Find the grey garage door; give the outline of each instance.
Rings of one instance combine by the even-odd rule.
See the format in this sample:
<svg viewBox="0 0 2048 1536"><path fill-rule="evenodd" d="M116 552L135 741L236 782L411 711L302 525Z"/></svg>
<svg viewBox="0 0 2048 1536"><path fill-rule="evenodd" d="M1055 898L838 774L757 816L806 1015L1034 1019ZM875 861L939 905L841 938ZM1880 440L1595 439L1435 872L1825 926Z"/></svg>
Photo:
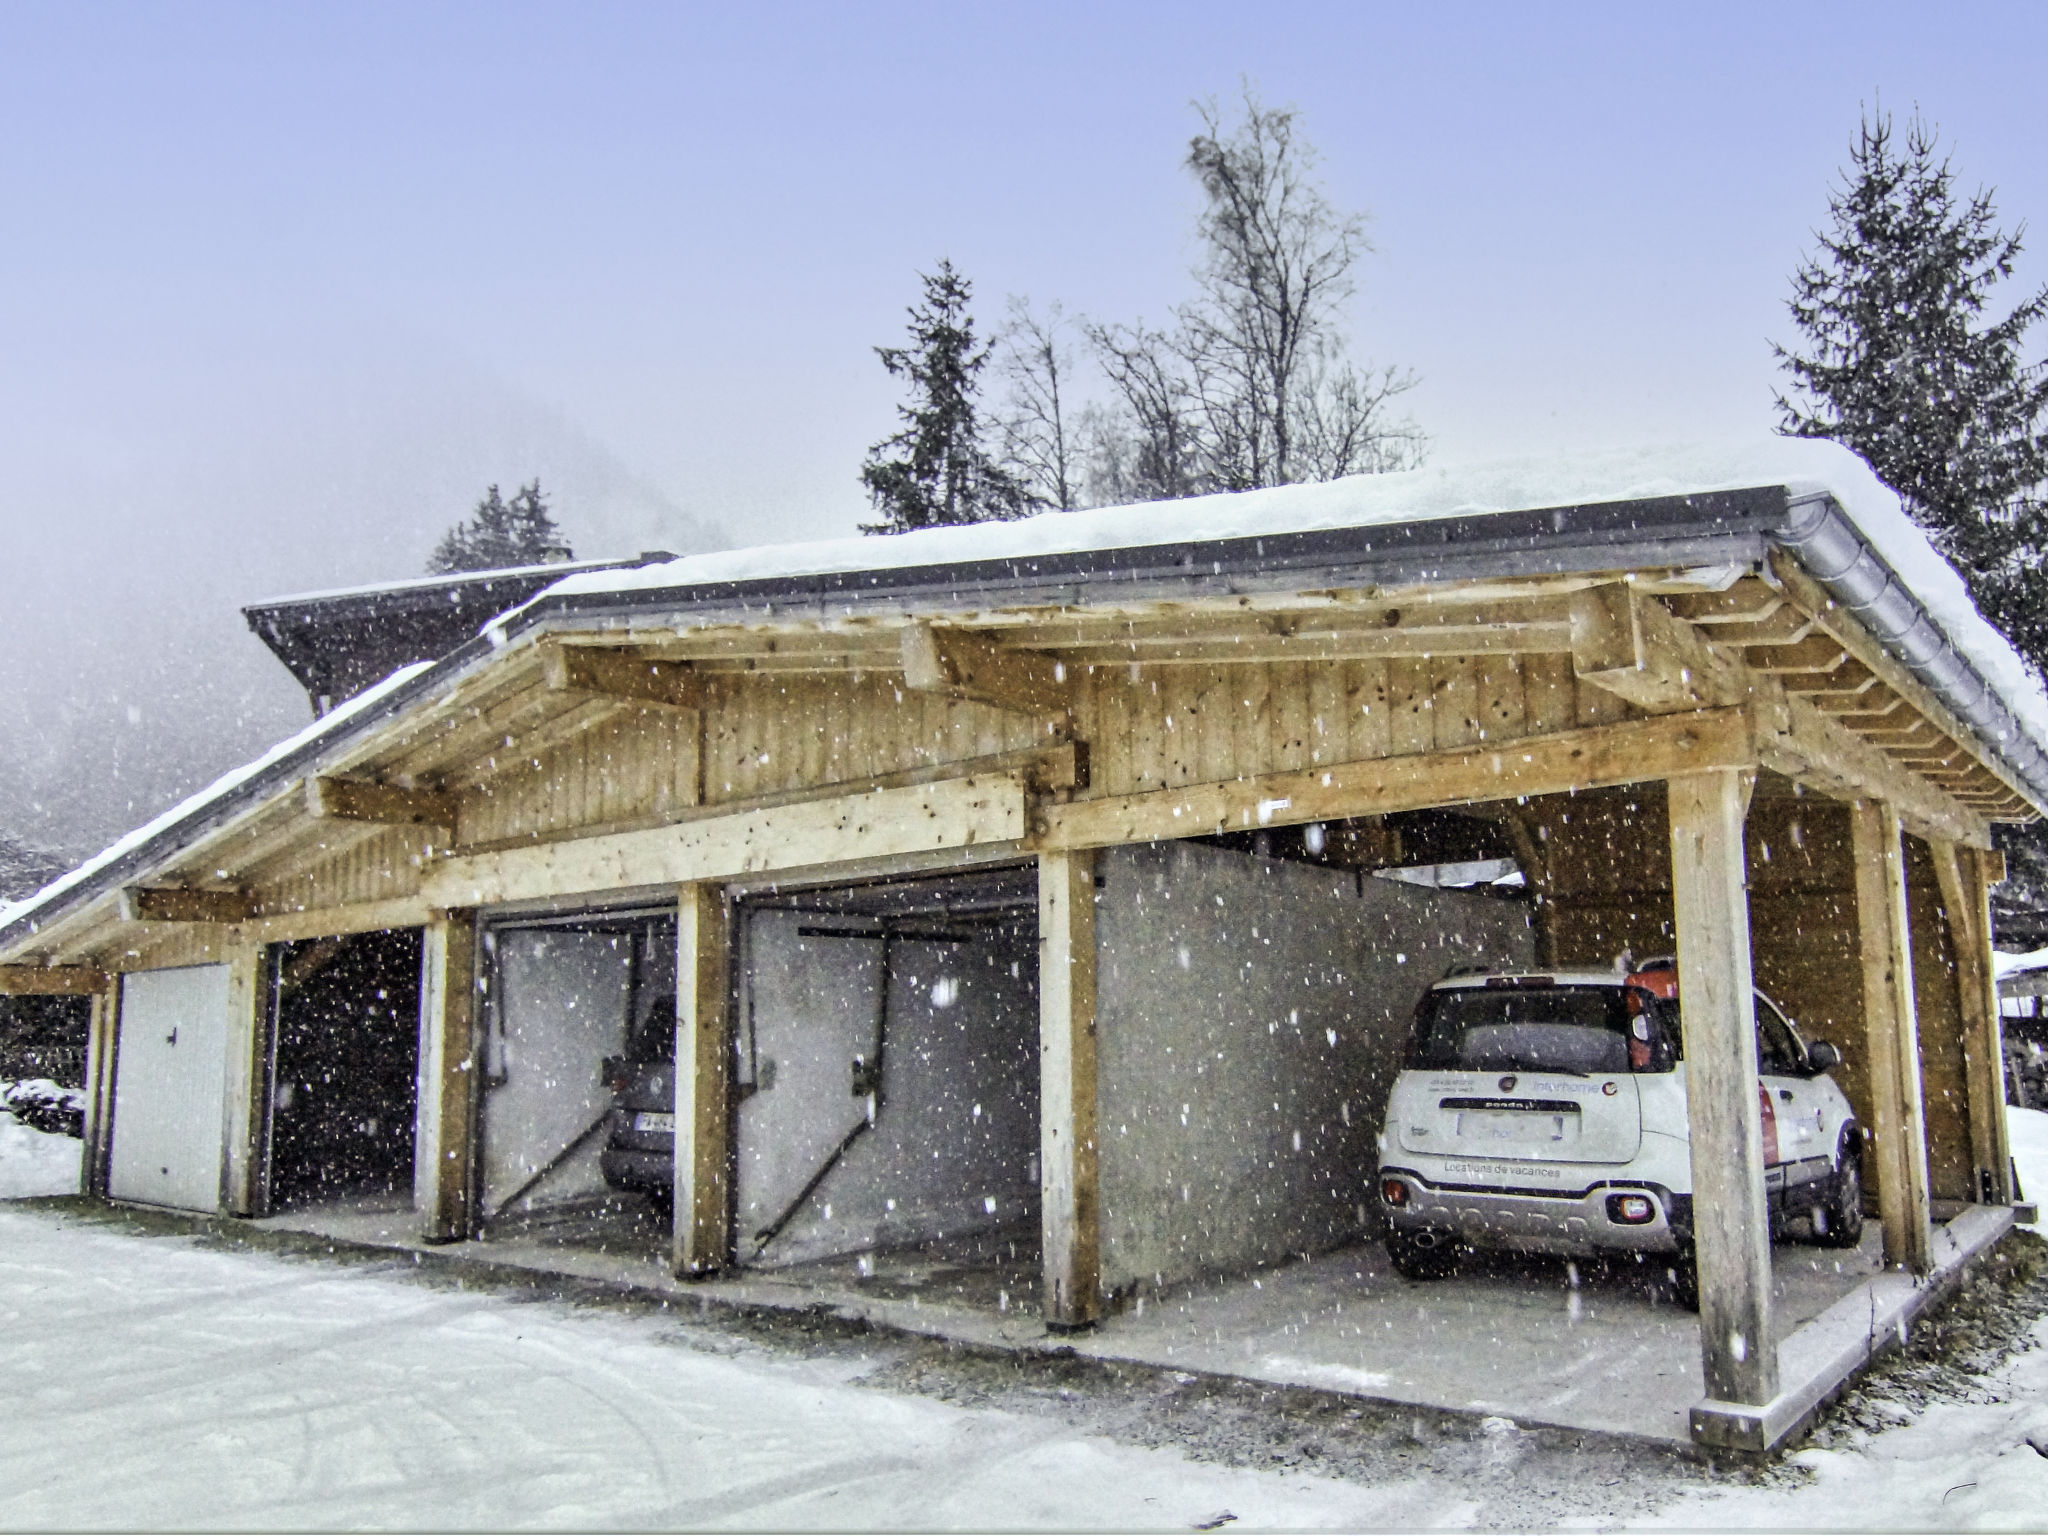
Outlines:
<svg viewBox="0 0 2048 1536"><path fill-rule="evenodd" d="M109 1184L112 1197L210 1213L219 1207L222 1169L230 972L224 964L125 974L122 979Z"/></svg>

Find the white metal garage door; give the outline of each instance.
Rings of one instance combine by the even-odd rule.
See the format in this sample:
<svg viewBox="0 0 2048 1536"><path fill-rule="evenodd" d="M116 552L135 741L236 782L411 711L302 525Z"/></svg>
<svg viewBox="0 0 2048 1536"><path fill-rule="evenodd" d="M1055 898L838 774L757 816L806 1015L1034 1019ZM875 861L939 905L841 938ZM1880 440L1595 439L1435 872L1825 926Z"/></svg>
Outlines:
<svg viewBox="0 0 2048 1536"><path fill-rule="evenodd" d="M125 974L122 979L109 1184L112 1197L207 1212L218 1209L222 1171L230 969L222 964Z"/></svg>

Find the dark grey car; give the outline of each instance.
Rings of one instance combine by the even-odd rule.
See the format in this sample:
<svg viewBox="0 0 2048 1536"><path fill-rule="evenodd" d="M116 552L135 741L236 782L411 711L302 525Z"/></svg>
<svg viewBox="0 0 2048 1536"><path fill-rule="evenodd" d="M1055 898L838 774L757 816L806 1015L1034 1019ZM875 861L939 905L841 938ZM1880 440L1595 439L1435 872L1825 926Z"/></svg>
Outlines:
<svg viewBox="0 0 2048 1536"><path fill-rule="evenodd" d="M600 1165L606 1182L613 1188L644 1193L662 1205L672 1200L675 1147L675 1000L671 994L657 999L623 1057L606 1058L601 1069L615 1096Z"/></svg>

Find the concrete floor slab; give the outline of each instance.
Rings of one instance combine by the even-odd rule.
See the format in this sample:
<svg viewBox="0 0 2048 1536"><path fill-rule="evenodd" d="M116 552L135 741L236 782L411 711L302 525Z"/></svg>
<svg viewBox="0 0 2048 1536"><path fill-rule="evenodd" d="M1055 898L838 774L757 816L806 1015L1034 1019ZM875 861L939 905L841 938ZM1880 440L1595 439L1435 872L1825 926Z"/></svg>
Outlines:
<svg viewBox="0 0 2048 1536"><path fill-rule="evenodd" d="M1395 1274L1378 1244L1361 1245L1250 1277L1186 1288L1118 1316L1073 1344L1081 1354L1359 1394L1377 1399L1676 1442L1689 1440L1689 1410L1704 1397L1697 1317L1664 1298L1644 1272L1544 1260L1491 1259L1447 1281L1412 1282ZM1843 1251L1784 1244L1774 1250L1774 1322L1781 1341L1879 1272L1875 1231L1859 1250Z"/></svg>
<svg viewBox="0 0 2048 1536"><path fill-rule="evenodd" d="M1150 1296L1088 1333L1058 1336L1057 1342L1089 1357L1353 1394L1383 1401L1681 1443L1690 1438L1689 1414L1704 1398L1696 1317L1662 1296L1654 1271L1540 1259L1490 1258L1447 1281L1413 1283L1394 1273L1377 1243L1364 1243L1324 1256ZM1038 1259L1034 1235L1017 1231L893 1252L738 1270L714 1279L684 1283L669 1273L667 1226L638 1199L587 1201L496 1223L482 1240L430 1248L418 1240L411 1210L393 1201L346 1202L267 1217L259 1224L375 1246L396 1247L695 1300L771 1310L828 1311L902 1331L995 1348L1043 1347L1050 1341L1036 1303ZM1786 1243L1774 1248L1774 1319L1789 1380L1803 1375L1818 1346L1812 1324L1839 1315L1866 1286L1903 1281L1881 1273L1875 1228L1850 1252Z"/></svg>

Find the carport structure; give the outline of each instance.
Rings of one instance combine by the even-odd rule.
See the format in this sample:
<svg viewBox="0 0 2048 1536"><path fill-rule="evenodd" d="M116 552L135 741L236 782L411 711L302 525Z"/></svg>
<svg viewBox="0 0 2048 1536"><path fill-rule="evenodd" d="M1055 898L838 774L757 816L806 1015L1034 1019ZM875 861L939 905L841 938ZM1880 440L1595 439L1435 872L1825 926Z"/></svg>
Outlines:
<svg viewBox="0 0 2048 1536"><path fill-rule="evenodd" d="M1588 965L1676 948L1684 997L1704 1374L1699 1436L1759 1444L1789 1420L1774 1336L1752 980L1843 1052L1891 1263L1917 1273L1936 1263L1936 1204L2009 1205L1986 890L2001 875L1988 830L2048 806L2040 704L2008 648L1953 600L1949 574L1858 462L1831 445L1780 443L1712 462L1613 457L1532 470L1392 476L847 543L704 557L565 579L439 662L406 669L0 919L0 986L94 993L90 1183L120 1198L124 1133L206 1143L166 1202L257 1214L267 1201L280 946L340 935L419 931L414 1203L423 1236L455 1241L477 1230L494 931L603 909L674 914L674 1272L708 1277L743 1261L737 1140L747 1097L768 1088L742 1048L753 971L737 915L772 898L1000 869L1026 881L1036 910L1035 1177L1043 1318L1080 1329L1153 1287L1371 1236L1372 1136L1408 1005L1451 957ZM1438 862L1446 815L1465 844L1514 859L1529 902L1432 892L1395 911L1370 872ZM136 1073L161 1024L204 1014L218 1057L178 1067L215 1090L195 1119L157 1126ZM1256 962L1295 944L1280 981Z"/></svg>

